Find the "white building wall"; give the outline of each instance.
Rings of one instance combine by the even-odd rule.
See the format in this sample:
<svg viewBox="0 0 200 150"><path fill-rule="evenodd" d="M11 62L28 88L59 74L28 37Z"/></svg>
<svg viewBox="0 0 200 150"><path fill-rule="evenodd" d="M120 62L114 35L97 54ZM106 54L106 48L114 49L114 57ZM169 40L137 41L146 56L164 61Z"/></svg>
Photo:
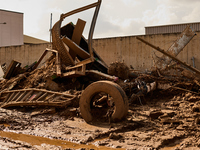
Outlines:
<svg viewBox="0 0 200 150"><path fill-rule="evenodd" d="M10 46L23 45L23 13L14 12L2 10L0 10L0 47ZM5 22L7 24L1 24Z"/></svg>

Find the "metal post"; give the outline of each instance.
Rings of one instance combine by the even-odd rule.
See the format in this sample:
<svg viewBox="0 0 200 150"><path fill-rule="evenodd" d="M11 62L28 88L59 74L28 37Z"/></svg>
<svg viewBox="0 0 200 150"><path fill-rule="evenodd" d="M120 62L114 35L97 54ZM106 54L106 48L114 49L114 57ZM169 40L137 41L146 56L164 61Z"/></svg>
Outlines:
<svg viewBox="0 0 200 150"><path fill-rule="evenodd" d="M50 21L50 31L49 29L50 33L50 44L52 41L52 14L51 12Z"/></svg>

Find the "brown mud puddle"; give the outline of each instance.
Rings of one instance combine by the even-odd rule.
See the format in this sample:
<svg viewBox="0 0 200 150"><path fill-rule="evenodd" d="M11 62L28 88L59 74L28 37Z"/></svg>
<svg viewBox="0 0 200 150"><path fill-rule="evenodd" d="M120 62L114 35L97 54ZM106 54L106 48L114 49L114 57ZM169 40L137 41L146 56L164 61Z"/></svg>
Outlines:
<svg viewBox="0 0 200 150"><path fill-rule="evenodd" d="M110 150L114 148L112 148L101 146L97 147L91 144L86 145L82 144L78 144L62 140L52 139L36 136L23 134L19 134L11 132L0 131L0 136L3 137L9 138L13 140L17 140L22 141L28 143L32 145L38 145L45 144L57 146L61 146L63 148L71 148L76 149L85 148L99 150ZM120 149L118 150L122 150L124 149Z"/></svg>

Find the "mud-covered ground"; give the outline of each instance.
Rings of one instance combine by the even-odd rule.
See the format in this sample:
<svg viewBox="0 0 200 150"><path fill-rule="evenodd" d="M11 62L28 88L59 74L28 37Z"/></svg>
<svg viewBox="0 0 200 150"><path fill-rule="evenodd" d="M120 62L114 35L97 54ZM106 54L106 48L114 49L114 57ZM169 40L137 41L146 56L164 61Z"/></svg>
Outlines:
<svg viewBox="0 0 200 150"><path fill-rule="evenodd" d="M134 149L142 150L143 149L161 149L165 150L176 149L200 149L200 103L199 101L200 97L196 95L179 91L175 91L175 93L167 91L155 91L135 101L134 104L130 104L127 118L119 123L95 122L88 124L82 119L80 114L79 109L73 108L58 109L48 108L22 108L0 109L0 149L82 149L104 149L111 148ZM34 135L29 137L25 135ZM37 138L43 137L43 139L39 139Z"/></svg>

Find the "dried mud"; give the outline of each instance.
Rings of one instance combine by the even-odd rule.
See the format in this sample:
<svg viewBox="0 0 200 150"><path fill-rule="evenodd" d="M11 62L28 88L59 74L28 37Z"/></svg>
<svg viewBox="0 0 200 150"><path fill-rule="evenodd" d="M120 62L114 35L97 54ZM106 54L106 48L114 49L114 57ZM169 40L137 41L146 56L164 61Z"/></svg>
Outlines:
<svg viewBox="0 0 200 150"><path fill-rule="evenodd" d="M129 99L129 108L127 117L119 123L109 123L109 120L98 122L98 121L88 124L81 116L79 108L79 101L82 90L94 81L90 78L86 76L85 77L69 79L63 78L51 79L55 72L55 59L51 58L46 65L36 70L19 75L8 80L4 80L0 82L0 91L8 90L32 88L45 89L62 92L66 92L78 96L73 104L64 108L36 107L15 107L7 109L0 108L0 149L88 149L112 149L110 148L127 149L149 150L158 149L168 150L173 149L199 149L200 145L200 96L198 95L200 87L198 81L194 79L190 79L183 76L160 76L155 72L151 74L137 74L126 80L121 80L128 77L125 72L117 83L121 86L126 93ZM139 81L143 81L147 83L157 82L169 85L177 88L170 88L163 90L156 90L149 93L137 96L133 98L135 92L135 83ZM113 68L118 68L122 74L128 68L122 63L118 63L113 66Z"/></svg>
<svg viewBox="0 0 200 150"><path fill-rule="evenodd" d="M67 108L62 110L46 109L46 114L40 112L45 109L38 110L38 108L13 108L9 110L4 109L0 109L0 130L1 128L0 137L0 144L2 148L9 149L63 149L69 148L70 149L77 149L81 148L90 149L123 148L121 149L181 149L190 148L199 149L200 145L200 104L199 99L200 97L190 93L178 92L174 96L172 92L170 96L167 92L157 91L152 94L154 95L149 94L141 99L141 101L135 104L130 104L128 115L122 122L109 124L108 122L94 122L88 125L81 117L78 108ZM5 136L1 131L12 133L31 135L53 139L60 141L67 141L78 144L83 144L82 147L72 147L64 145L57 146L55 143L45 143L36 144L25 141L16 140L13 136ZM84 147L85 144L90 144L89 147Z"/></svg>

